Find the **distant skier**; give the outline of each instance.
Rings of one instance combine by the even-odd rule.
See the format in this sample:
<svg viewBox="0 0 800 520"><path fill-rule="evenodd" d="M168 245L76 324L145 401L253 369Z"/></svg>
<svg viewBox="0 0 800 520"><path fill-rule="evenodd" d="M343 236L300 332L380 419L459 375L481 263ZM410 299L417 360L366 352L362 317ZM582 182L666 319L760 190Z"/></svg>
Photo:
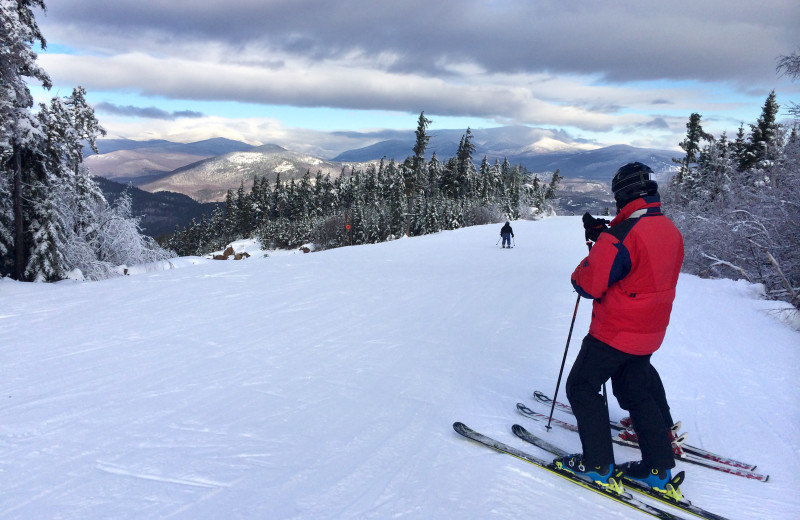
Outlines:
<svg viewBox="0 0 800 520"><path fill-rule="evenodd" d="M643 482L652 488L675 498L680 497L679 481L672 479L671 468L675 467L670 431L672 424L661 380L650 364L651 354L661 346L669 320L684 252L682 236L673 223L661 213L658 186L651 178L652 170L643 163L628 163L615 173L611 183L619 214L608 224L587 214L583 217L586 239L596 242L588 255L577 267L571 277L572 284L580 295L594 300L590 327L566 382L566 393L577 419L583 453L556 459L557 466L589 478L619 493L621 477ZM615 395L621 407L629 411L638 436L642 460L615 467L607 408L600 392L603 383L610 378Z"/></svg>
<svg viewBox="0 0 800 520"><path fill-rule="evenodd" d="M514 236L513 230L508 221L506 221L504 226L501 229L500 234L502 238L502 247L505 248L507 243L509 248L511 248L511 237L515 237Z"/></svg>

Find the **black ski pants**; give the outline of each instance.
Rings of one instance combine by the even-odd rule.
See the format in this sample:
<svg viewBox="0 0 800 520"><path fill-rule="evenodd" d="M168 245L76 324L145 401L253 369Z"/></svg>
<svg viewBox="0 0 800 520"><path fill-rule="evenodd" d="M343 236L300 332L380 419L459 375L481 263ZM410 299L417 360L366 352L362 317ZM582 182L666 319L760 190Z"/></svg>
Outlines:
<svg viewBox="0 0 800 520"><path fill-rule="evenodd" d="M650 364L650 355L636 356L615 349L588 334L584 339L579 353L567 379L566 394L576 416L586 466L596 466L615 463L614 459L608 411L601 393L602 385L610 378L612 382L613 392L621 406L629 411L637 432L643 462L651 468L669 469L675 466L669 433L669 428L661 410L669 411L660 378Z"/></svg>
<svg viewBox="0 0 800 520"><path fill-rule="evenodd" d="M660 376L654 367L650 363L650 372L649 389L650 393L656 401L662 415L665 424L669 430L674 423L667 400L664 388ZM620 407L625 410L630 410L630 407L625 400L625 396L620 396L615 392ZM634 423L634 429L637 427Z"/></svg>

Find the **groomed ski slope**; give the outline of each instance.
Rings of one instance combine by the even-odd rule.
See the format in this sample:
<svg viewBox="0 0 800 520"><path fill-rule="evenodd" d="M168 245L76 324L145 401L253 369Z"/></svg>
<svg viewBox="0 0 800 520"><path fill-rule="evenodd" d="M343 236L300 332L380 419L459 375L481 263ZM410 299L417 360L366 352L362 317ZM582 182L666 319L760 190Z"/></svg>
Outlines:
<svg viewBox="0 0 800 520"><path fill-rule="evenodd" d="M133 275L95 283L24 284L0 279L0 519L408 519L633 518L637 513L519 461L463 439L451 429L455 420L514 446L543 455L510 433L513 422L541 434L541 425L516 413L517 401L540 410L530 396L535 388L553 394L576 298L568 276L586 252L580 217L556 217L537 222L514 222L516 248L504 251L497 243L500 225L482 226L386 243L307 254L279 253L226 262L192 258L175 259L170 270L132 269ZM653 361L663 377L675 417L681 420L692 444L755 463L771 480L764 484L686 464L685 495L700 506L733 519L800 518L800 334L781 319L788 305L759 299L756 285L682 275L667 340ZM588 328L591 304L581 301L567 363L568 371ZM545 438L570 450L580 450L577 435L554 428ZM636 458L638 452L615 446L618 462ZM611 416L622 415L612 398Z"/></svg>

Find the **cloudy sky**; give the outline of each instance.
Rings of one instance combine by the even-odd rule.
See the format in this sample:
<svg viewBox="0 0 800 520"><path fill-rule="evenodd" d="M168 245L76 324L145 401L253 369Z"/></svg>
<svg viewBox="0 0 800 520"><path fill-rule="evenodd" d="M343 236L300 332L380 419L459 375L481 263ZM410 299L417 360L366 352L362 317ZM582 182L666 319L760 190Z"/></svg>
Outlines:
<svg viewBox="0 0 800 520"><path fill-rule="evenodd" d="M776 73L776 58L800 51L800 3L796 0L672 0L668 1L526 0L113 0L48 0L46 13L37 12L37 19L47 41L47 49L39 54L40 63L53 78L54 88L40 99L69 94L74 86L83 85L109 137L152 138L191 141L220 136L257 144L276 143L296 150L334 153L374 142L399 130L413 130L421 110L432 120L431 130L523 125L562 131L575 140L674 149L683 136L690 113L701 113L707 132L735 134L741 121L754 123L769 92L775 88L779 103L800 102L800 84Z"/></svg>

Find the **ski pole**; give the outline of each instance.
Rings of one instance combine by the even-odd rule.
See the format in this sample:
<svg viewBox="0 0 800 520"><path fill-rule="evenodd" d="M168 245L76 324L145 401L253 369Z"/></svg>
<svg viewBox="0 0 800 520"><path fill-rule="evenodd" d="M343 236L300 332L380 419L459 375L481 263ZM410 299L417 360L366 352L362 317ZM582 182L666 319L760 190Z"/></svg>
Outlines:
<svg viewBox="0 0 800 520"><path fill-rule="evenodd" d="M569 331L564 352L555 390L549 418L545 429L548 431L552 428L551 425L555 405L565 364L566 359L573 329L581 296L579 294L576 301Z"/></svg>
<svg viewBox="0 0 800 520"><path fill-rule="evenodd" d="M545 429L548 431L552 428L551 423L558 394L569 346L580 301L581 297L579 293L576 300L576 301L569 331L564 352L555 390L549 418ZM588 240L586 243L590 252L593 245Z"/></svg>
<svg viewBox="0 0 800 520"><path fill-rule="evenodd" d="M499 238L495 245L497 245L500 241L502 239L502 235L500 239Z"/></svg>

